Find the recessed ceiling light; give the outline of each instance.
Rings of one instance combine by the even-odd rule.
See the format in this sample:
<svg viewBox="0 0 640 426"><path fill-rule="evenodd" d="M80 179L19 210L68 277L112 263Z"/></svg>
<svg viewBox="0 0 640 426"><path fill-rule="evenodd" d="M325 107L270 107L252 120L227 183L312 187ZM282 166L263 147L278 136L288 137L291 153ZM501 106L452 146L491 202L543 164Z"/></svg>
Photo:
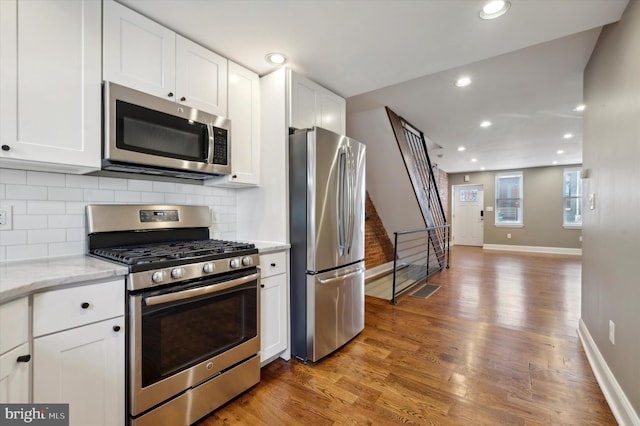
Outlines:
<svg viewBox="0 0 640 426"><path fill-rule="evenodd" d="M471 85L471 80L469 77L463 76L465 77L461 77L456 81L455 85L458 87L464 87L469 85L470 83Z"/></svg>
<svg viewBox="0 0 640 426"><path fill-rule="evenodd" d="M266 61L270 63L270 64L279 65L286 63L287 59L284 55L280 53L274 52L275 53L270 53L265 56Z"/></svg>
<svg viewBox="0 0 640 426"><path fill-rule="evenodd" d="M572 133L567 133L563 135L563 138L566 139L570 139L574 136L573 135Z"/></svg>
<svg viewBox="0 0 640 426"><path fill-rule="evenodd" d="M484 128L490 127L493 124L489 121L485 121L487 120L481 122L480 126Z"/></svg>
<svg viewBox="0 0 640 426"><path fill-rule="evenodd" d="M478 161L477 158L473 158L472 157L471 162L477 162Z"/></svg>
<svg viewBox="0 0 640 426"><path fill-rule="evenodd" d="M558 161L553 161L552 163L553 165L557 165L558 163Z"/></svg>
<svg viewBox="0 0 640 426"><path fill-rule="evenodd" d="M483 166L479 169L483 171L485 170L485 167Z"/></svg>
<svg viewBox="0 0 640 426"><path fill-rule="evenodd" d="M577 105L574 109L574 111L580 112L585 110L586 106L583 104L579 104L581 105Z"/></svg>
<svg viewBox="0 0 640 426"><path fill-rule="evenodd" d="M457 151L461 152L466 150L467 149L463 146L459 146L457 149Z"/></svg>
<svg viewBox="0 0 640 426"><path fill-rule="evenodd" d="M508 0L494 0L486 3L480 13L480 18L487 20L494 19L503 15L508 11L511 5Z"/></svg>
<svg viewBox="0 0 640 426"><path fill-rule="evenodd" d="M563 154L564 152L564 150L559 150L558 149L557 154Z"/></svg>

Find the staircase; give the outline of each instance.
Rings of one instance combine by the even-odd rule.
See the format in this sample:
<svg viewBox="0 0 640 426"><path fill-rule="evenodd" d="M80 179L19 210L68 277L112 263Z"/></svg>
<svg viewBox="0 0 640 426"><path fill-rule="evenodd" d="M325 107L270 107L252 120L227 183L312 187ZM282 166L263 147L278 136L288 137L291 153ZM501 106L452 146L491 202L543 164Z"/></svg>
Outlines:
<svg viewBox="0 0 640 426"><path fill-rule="evenodd" d="M427 145L423 133L386 106L386 111L388 116L409 177L428 232L428 244L435 254L441 269L447 266L448 258L445 252L448 248L448 230L445 212L441 201L431 163L427 151Z"/></svg>

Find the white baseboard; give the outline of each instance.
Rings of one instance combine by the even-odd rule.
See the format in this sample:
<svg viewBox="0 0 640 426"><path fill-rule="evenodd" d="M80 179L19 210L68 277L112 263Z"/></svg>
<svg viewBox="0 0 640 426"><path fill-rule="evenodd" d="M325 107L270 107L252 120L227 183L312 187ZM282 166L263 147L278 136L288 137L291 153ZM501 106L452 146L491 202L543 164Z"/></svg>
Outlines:
<svg viewBox="0 0 640 426"><path fill-rule="evenodd" d="M598 383L619 425L626 426L640 426L640 418L636 412L605 361L590 334L584 322L580 318L578 329L578 334L590 365Z"/></svg>
<svg viewBox="0 0 640 426"><path fill-rule="evenodd" d="M530 246L507 245L499 244L484 244L482 249L491 250L513 251L520 252L543 253L557 254L578 255L582 255L582 249L570 248L552 247Z"/></svg>

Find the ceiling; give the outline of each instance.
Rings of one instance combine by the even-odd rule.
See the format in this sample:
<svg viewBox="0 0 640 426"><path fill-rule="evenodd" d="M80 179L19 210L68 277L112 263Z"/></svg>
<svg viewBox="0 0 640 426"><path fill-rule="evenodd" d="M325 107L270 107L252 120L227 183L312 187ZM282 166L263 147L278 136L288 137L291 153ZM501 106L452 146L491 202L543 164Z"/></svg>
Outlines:
<svg viewBox="0 0 640 426"><path fill-rule="evenodd" d="M582 73L597 39L601 26L618 21L629 0L511 0L511 8L505 16L489 21L478 19L485 0L120 0L120 2L210 49L262 75L276 69L265 61L265 54L279 51L289 58L288 66L346 98L347 115L387 106L421 130L436 148L431 153L432 161L448 173L519 168L561 164L579 164L582 160L582 114L572 109L582 102ZM463 74L473 79L471 85L460 89L453 84ZM482 120L492 121L492 127L479 128ZM562 138L567 132L574 135L569 139Z"/></svg>

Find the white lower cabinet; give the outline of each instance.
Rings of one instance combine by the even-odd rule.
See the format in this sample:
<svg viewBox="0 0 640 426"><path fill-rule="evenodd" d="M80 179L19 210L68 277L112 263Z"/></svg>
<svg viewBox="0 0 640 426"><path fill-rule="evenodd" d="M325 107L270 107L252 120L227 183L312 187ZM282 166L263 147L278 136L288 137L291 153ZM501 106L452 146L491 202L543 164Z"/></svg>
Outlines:
<svg viewBox="0 0 640 426"><path fill-rule="evenodd" d="M124 397L124 321L123 316L93 324L80 327L34 339L34 403L69 403L70 426L101 426L124 425L125 416Z"/></svg>
<svg viewBox="0 0 640 426"><path fill-rule="evenodd" d="M69 403L69 426L119 426L125 424L125 361L124 282L119 280L35 294L33 301L34 322L33 359L33 403Z"/></svg>
<svg viewBox="0 0 640 426"><path fill-rule="evenodd" d="M0 305L0 403L29 403L29 392L30 362L31 358L28 341L29 335L28 327L29 323L29 314L28 299L26 297Z"/></svg>
<svg viewBox="0 0 640 426"><path fill-rule="evenodd" d="M282 251L260 255L261 273L261 324L260 328L261 336L261 365L266 364L279 356L288 348L288 285L287 262L288 252Z"/></svg>

